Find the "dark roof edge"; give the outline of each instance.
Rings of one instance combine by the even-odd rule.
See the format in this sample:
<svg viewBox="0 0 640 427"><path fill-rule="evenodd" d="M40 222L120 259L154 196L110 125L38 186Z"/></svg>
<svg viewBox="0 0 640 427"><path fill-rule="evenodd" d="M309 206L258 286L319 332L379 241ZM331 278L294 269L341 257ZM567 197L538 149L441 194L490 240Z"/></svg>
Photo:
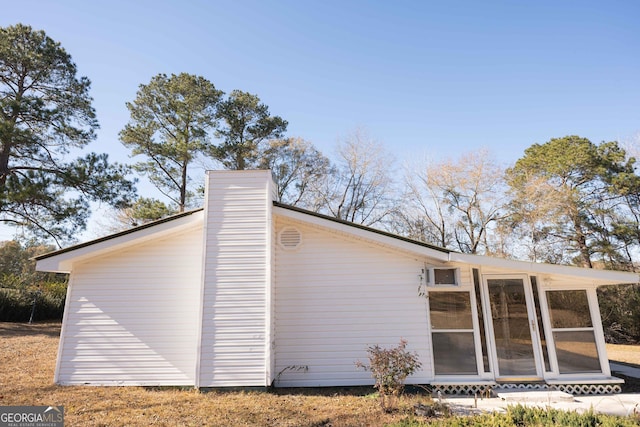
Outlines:
<svg viewBox="0 0 640 427"><path fill-rule="evenodd" d="M340 219L326 215L289 205L274 201L273 204L274 206L297 212L330 221L370 232L402 241L424 247L445 253L451 253L453 251L433 245L420 241L408 238L398 235L366 226Z"/></svg>
<svg viewBox="0 0 640 427"><path fill-rule="evenodd" d="M82 243L33 257L36 260L40 260L48 258L68 252L86 247L113 239L165 223L202 211L203 208L196 209L180 213L154 221L129 229Z"/></svg>

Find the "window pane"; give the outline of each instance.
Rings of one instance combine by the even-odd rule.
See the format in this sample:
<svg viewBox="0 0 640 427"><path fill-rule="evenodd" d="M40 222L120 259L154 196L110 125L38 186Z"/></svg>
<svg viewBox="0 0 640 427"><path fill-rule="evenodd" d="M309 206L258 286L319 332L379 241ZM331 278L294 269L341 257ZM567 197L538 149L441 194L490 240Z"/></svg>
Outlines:
<svg viewBox="0 0 640 427"><path fill-rule="evenodd" d="M430 292L429 296L430 316L432 329L473 329L471 313L470 295L469 292Z"/></svg>
<svg viewBox="0 0 640 427"><path fill-rule="evenodd" d="M547 297L550 313L552 325L553 328L567 328L592 327L592 323L591 318L586 290L566 290L564 291L547 291Z"/></svg>
<svg viewBox="0 0 640 427"><path fill-rule="evenodd" d="M537 376L536 364L530 327L524 283L522 279L489 279L487 281L492 312L492 320L494 332L499 374L501 376Z"/></svg>
<svg viewBox="0 0 640 427"><path fill-rule="evenodd" d="M477 374L477 368L473 332L442 333L434 332L432 335L434 358L435 375L475 374Z"/></svg>
<svg viewBox="0 0 640 427"><path fill-rule="evenodd" d="M556 351L559 368L559 372L563 374L570 373L601 372L601 368L599 360L593 331L567 331L565 332L557 331L553 333L556 347Z"/></svg>
<svg viewBox="0 0 640 427"><path fill-rule="evenodd" d="M434 271L434 281L436 285L443 284L456 284L455 273L456 269L445 269L436 268Z"/></svg>

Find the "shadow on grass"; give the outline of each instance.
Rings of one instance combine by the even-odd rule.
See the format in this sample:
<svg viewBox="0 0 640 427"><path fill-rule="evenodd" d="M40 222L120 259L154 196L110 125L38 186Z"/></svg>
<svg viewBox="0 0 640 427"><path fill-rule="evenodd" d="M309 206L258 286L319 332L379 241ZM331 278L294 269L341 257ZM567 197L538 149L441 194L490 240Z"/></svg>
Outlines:
<svg viewBox="0 0 640 427"><path fill-rule="evenodd" d="M239 392L256 393L265 393L280 396L287 396L291 395L300 396L354 396L359 397L373 395L378 392L373 387L367 386L355 386L349 387L346 386L342 387L223 387L219 388L215 387L200 388L199 392L206 394L211 393L224 395L225 394L234 394ZM190 390L194 390L193 386L153 386L149 387L144 387L147 392L160 392L170 390L179 390L183 391Z"/></svg>
<svg viewBox="0 0 640 427"><path fill-rule="evenodd" d="M199 392L206 393L217 393L221 394L230 393L236 393L241 391L248 392L259 392L267 393L279 396L317 396L332 397L339 396L368 397L377 398L377 390L371 386L337 386L333 387L235 387L213 388L201 388ZM419 385L411 385L405 387L403 394L408 395L413 395L432 396L432 389L427 385L423 386ZM163 387L148 387L147 391L160 391L168 389ZM175 389L180 389L184 387L175 387Z"/></svg>
<svg viewBox="0 0 640 427"><path fill-rule="evenodd" d="M0 322L0 337L8 337L31 336L43 335L56 338L60 336L61 324L60 322L37 322L32 324L24 323Z"/></svg>
<svg viewBox="0 0 640 427"><path fill-rule="evenodd" d="M638 378L630 377L622 374L618 372L612 372L616 377L624 379L625 383L621 385L622 393L640 393L640 379Z"/></svg>

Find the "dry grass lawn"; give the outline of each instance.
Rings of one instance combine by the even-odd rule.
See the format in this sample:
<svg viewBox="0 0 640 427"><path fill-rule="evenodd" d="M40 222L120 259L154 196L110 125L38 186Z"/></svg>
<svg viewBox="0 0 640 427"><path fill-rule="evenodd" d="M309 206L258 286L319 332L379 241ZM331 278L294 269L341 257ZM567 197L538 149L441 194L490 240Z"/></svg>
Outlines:
<svg viewBox="0 0 640 427"><path fill-rule="evenodd" d="M613 361L622 362L630 364L639 365L640 367L640 345L607 344L607 352L609 360Z"/></svg>
<svg viewBox="0 0 640 427"><path fill-rule="evenodd" d="M431 399L425 395L408 395L401 398L399 411L392 414L383 414L371 388L341 389L276 389L272 391L215 391L204 393L191 389L182 390L173 388L155 389L136 387L93 387L57 386L52 384L60 329L60 324L28 324L0 323L0 406L23 405L63 405L65 409L65 424L71 426L263 426L381 426L408 418L415 402L427 403Z"/></svg>
<svg viewBox="0 0 640 427"><path fill-rule="evenodd" d="M428 403L432 400L425 393L402 396L397 413L383 414L371 388L335 389L276 389L272 391L216 391L201 393L192 389L125 387L63 387L52 384L60 328L59 324L28 324L0 323L0 406L21 405L64 405L66 425L99 426L275 426L381 426L411 418L413 405L417 403ZM609 356L613 360L640 365L640 346L608 345Z"/></svg>

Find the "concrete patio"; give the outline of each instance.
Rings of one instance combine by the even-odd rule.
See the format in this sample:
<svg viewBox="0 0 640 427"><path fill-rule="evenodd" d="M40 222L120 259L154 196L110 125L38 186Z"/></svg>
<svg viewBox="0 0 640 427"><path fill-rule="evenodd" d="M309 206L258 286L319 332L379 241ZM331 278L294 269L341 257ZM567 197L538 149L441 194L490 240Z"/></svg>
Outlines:
<svg viewBox="0 0 640 427"><path fill-rule="evenodd" d="M441 398L442 402L448 404L454 414L467 414L487 412L505 412L507 407L520 404L529 407L552 408L561 410L574 411L581 413L591 410L600 413L612 415L627 416L636 414L640 415L640 393L624 393L609 395L585 396L574 396L568 393L557 391L547 391L534 390L530 391L502 391L497 393L497 397L483 398L448 396ZM610 362L613 375L619 374L640 379L640 367L633 365L615 362Z"/></svg>

